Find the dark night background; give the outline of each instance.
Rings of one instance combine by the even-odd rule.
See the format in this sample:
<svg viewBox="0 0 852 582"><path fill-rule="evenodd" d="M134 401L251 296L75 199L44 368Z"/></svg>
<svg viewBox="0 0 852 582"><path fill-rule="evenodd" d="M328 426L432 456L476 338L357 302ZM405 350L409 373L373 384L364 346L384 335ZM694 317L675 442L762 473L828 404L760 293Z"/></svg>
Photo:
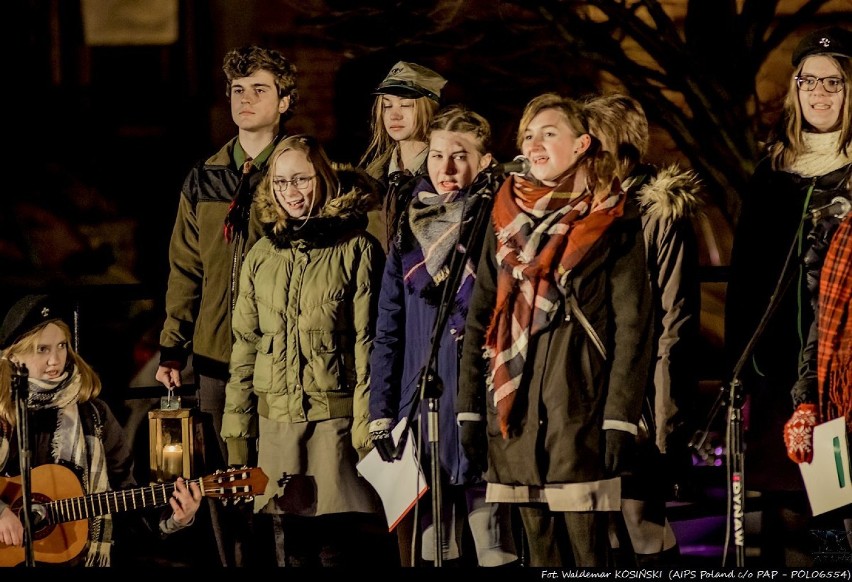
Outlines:
<svg viewBox="0 0 852 582"><path fill-rule="evenodd" d="M301 100L288 131L315 133L336 161L356 163L368 142L372 90L397 60L409 60L429 66L449 79L442 103L463 102L492 121L497 159L512 159L518 118L528 99L549 90L577 98L596 91L622 90L642 101L653 127L650 162L678 162L696 170L707 185L708 214L694 225L701 236L704 272L702 327L705 344L701 357L702 391L708 407L726 373L720 362L725 270L742 187L758 157L760 143L774 119L790 71L789 54L799 37L819 26L852 24L850 0L718 0L472 1L220 0L26 0L15 5L25 13L15 21L16 55L7 117L12 133L6 200L0 219L0 307L4 310L22 293L49 289L62 291L79 306L79 350L104 377L105 395L122 418L130 381L155 354L167 271L167 249L183 177L194 162L212 153L236 133L225 96L221 60L229 48L253 43L279 49L297 65ZM160 38L157 44L133 38L137 31ZM154 386L153 374L137 380L144 386ZM113 33L112 41L94 38L105 30ZM175 30L173 38L156 28Z"/></svg>

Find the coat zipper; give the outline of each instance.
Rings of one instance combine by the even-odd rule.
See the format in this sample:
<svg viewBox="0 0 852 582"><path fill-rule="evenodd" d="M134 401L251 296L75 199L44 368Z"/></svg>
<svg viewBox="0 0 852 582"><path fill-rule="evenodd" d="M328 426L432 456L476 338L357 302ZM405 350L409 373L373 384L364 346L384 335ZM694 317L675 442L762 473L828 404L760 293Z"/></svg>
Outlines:
<svg viewBox="0 0 852 582"><path fill-rule="evenodd" d="M231 311L233 312L237 300L238 282L238 278L243 256L243 237L241 233L237 233L235 239L234 249L232 257L231 283L230 287L231 295Z"/></svg>

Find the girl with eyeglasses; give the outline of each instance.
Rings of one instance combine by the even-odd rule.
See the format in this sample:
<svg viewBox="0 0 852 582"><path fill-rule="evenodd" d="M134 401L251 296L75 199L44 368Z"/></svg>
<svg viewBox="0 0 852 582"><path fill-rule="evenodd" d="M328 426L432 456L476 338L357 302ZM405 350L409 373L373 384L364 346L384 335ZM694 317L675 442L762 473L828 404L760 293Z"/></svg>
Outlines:
<svg viewBox="0 0 852 582"><path fill-rule="evenodd" d="M267 489L255 499L254 511L282 515L284 557L288 566L364 566L384 540L395 554L395 545L385 526L381 503L369 483L359 475L355 464L369 451L368 412L369 360L376 314L376 301L384 256L376 240L365 232L368 209L376 203L376 182L360 170L334 167L314 137L299 135L285 138L273 150L255 205L266 234L247 254L240 276L240 284L232 321L234 339L221 436L227 442L230 466L246 464L250 439L258 437L258 464L270 478Z"/></svg>
<svg viewBox="0 0 852 582"><path fill-rule="evenodd" d="M810 460L812 453L812 432L815 424L849 412L838 408L826 379L817 376L817 351L830 347L818 340L817 307L823 289L820 278L826 253L842 217L836 212L818 211L838 198L849 201L852 178L852 108L848 95L852 69L852 31L836 27L813 31L802 39L792 55L792 71L779 125L743 196L743 203L733 242L726 306L726 350L733 370L770 306L770 297L777 295L777 307L754 345L741 375L742 385L748 397L746 435L746 489L761 492L763 513L759 535L760 563L776 566L807 566L813 561L807 549L812 547L810 510L797 463ZM848 370L843 390L852 391Z"/></svg>

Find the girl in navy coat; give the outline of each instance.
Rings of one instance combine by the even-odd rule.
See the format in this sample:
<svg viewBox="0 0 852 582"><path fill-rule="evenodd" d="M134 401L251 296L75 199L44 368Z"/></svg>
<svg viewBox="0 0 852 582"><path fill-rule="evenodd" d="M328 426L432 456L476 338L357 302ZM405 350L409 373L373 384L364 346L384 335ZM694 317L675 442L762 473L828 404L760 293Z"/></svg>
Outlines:
<svg viewBox="0 0 852 582"><path fill-rule="evenodd" d="M487 180L473 180L493 159L487 151L491 128L483 117L458 105L440 111L431 123L427 161L428 175L418 180L389 251L379 298L379 312L371 364L370 408L371 434L384 460L393 460L388 433L398 421L408 416L418 396L421 374L430 356L432 336L453 250L460 241L471 248L455 297L453 308L440 339L440 347L434 369L444 386L438 400L439 447L442 487L443 560L461 559L463 531L467 522L477 551L476 565L497 566L516 561L517 557L506 507L484 502L485 488L480 476L483 468L472 465L461 447L455 409L464 324L481 244L468 240L476 206L473 202L479 188L488 188ZM435 560L431 504L422 502L424 536L422 542L423 560ZM409 535L400 532L400 548L404 566L410 564L408 553ZM426 401L421 401L421 414L413 418L424 437L427 423L417 421L426 411ZM422 467L430 467L425 448L420 447Z"/></svg>

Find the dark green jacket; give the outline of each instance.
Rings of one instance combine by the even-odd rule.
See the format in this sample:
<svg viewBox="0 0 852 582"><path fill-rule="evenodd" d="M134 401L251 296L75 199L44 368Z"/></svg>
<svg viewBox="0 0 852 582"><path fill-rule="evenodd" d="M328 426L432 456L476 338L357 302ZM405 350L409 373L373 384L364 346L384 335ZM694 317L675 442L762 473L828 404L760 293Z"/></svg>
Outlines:
<svg viewBox="0 0 852 582"><path fill-rule="evenodd" d="M236 234L230 243L224 239L224 221L235 193L240 176L234 156L236 137L210 158L197 164L189 173L183 186L169 248L170 271L165 301L166 317L160 338L161 362L175 362L184 365L191 351L195 370L203 375L223 379L228 378L228 364L233 340L231 330L231 313L236 296L239 273L245 254L263 233L252 208L247 236ZM266 161L275 145L271 144L254 162L258 170L249 176L252 192L256 189L266 172Z"/></svg>

